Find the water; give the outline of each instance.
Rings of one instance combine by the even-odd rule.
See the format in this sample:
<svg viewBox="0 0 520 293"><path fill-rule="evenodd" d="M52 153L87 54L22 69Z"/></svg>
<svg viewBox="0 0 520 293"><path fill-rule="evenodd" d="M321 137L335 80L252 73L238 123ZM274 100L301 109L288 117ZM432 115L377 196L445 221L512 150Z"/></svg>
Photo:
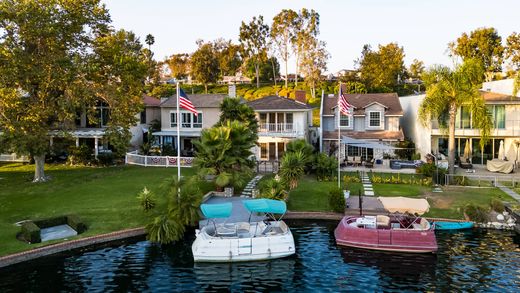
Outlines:
<svg viewBox="0 0 520 293"><path fill-rule="evenodd" d="M227 264L193 264L191 250L192 235L182 243L163 247L139 240L132 243L102 248L67 256L55 256L0 270L0 292L20 291L89 292L118 292L227 291L283 291L304 292L333 291L366 292L375 291L398 292L433 291L518 292L520 287L520 238L512 232L485 230L473 230L462 232L446 232L438 234L439 253L435 255L418 255L386 253L336 247L333 234L336 222L305 222L288 222L294 235L297 247L297 255L284 259L260 262Z"/></svg>

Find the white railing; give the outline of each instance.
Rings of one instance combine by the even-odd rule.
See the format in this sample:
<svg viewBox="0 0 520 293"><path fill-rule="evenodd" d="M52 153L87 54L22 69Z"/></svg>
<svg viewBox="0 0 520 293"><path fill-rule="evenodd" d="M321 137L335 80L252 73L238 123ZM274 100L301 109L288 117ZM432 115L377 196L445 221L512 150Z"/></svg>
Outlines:
<svg viewBox="0 0 520 293"><path fill-rule="evenodd" d="M29 158L26 156L19 156L16 154L0 154L0 162L29 162Z"/></svg>
<svg viewBox="0 0 520 293"><path fill-rule="evenodd" d="M264 133L268 132L273 133L297 133L299 130L294 123L261 123L259 127L259 132Z"/></svg>
<svg viewBox="0 0 520 293"><path fill-rule="evenodd" d="M177 156L149 156L141 155L137 154L137 151L132 152L126 153L125 160L126 164L143 166L148 167L177 167ZM180 157L180 167L192 167L194 157Z"/></svg>
<svg viewBox="0 0 520 293"><path fill-rule="evenodd" d="M520 136L520 120L505 120L504 128L491 128L490 136ZM466 128L456 127L455 131L455 135L465 136L478 136L480 132L477 128L467 127ZM434 121L432 123L432 134L437 135L447 133L447 130L443 130L439 128L438 122Z"/></svg>
<svg viewBox="0 0 520 293"><path fill-rule="evenodd" d="M520 178L516 176L507 174L494 176L493 175L461 174L445 174L445 185L473 186L476 187L496 187L502 185L509 187L513 187L517 186L520 182Z"/></svg>

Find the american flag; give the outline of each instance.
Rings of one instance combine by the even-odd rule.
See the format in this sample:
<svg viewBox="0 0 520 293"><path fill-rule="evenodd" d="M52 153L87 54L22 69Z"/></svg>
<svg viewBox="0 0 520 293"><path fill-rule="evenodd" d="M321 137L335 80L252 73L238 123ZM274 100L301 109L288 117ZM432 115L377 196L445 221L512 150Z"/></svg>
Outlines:
<svg viewBox="0 0 520 293"><path fill-rule="evenodd" d="M341 83L339 89L338 102L338 106L341 113L345 115L349 115L350 113L350 111L353 107L350 103L349 104L346 98L346 95L343 93Z"/></svg>
<svg viewBox="0 0 520 293"><path fill-rule="evenodd" d="M188 99L188 97L185 92L181 89L179 89L179 106L191 112L196 115L198 114L198 113L195 107L192 102Z"/></svg>

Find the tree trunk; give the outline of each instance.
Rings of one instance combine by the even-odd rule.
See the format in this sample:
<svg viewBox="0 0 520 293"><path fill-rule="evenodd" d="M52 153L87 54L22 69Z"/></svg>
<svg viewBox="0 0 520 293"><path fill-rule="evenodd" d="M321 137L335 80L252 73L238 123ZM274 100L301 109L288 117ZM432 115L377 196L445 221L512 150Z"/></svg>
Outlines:
<svg viewBox="0 0 520 293"><path fill-rule="evenodd" d="M285 74L286 72L285 77L285 87L287 90L288 86L288 54L286 51L285 56Z"/></svg>
<svg viewBox="0 0 520 293"><path fill-rule="evenodd" d="M449 126L448 130L449 130L448 152L448 158L449 174L454 174L455 151L455 124L456 118L457 108L456 104L452 103L450 106L449 115Z"/></svg>
<svg viewBox="0 0 520 293"><path fill-rule="evenodd" d="M35 172L33 182L43 182L47 181L47 178L45 177L44 170L45 156L44 154L42 155L34 156L35 164Z"/></svg>
<svg viewBox="0 0 520 293"><path fill-rule="evenodd" d="M274 85L276 86L276 73L275 69L274 58L271 58L271 59L273 74Z"/></svg>
<svg viewBox="0 0 520 293"><path fill-rule="evenodd" d="M259 88L259 64L257 63L255 63L255 67L256 81L257 88Z"/></svg>
<svg viewBox="0 0 520 293"><path fill-rule="evenodd" d="M299 65L298 67L299 61L299 54L297 54L296 59L295 77L295 89L298 85L298 79Z"/></svg>
<svg viewBox="0 0 520 293"><path fill-rule="evenodd" d="M205 90L205 94L209 93L208 92L207 88L207 84L204 84Z"/></svg>

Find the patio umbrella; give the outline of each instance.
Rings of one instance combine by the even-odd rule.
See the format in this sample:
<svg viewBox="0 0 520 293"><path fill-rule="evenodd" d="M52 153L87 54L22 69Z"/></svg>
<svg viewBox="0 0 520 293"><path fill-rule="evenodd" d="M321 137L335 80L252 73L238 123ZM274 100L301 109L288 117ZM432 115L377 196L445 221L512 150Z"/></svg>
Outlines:
<svg viewBox="0 0 520 293"><path fill-rule="evenodd" d="M508 161L514 162L514 164L517 160L517 152L516 147L514 142L512 142L508 150L507 154L506 158L507 156Z"/></svg>
<svg viewBox="0 0 520 293"><path fill-rule="evenodd" d="M467 138L464 149L464 153L463 157L467 159L469 159L471 156L471 150L469 138L468 140Z"/></svg>
<svg viewBox="0 0 520 293"><path fill-rule="evenodd" d="M505 156L504 147L504 143L502 139L500 142L500 145L498 153L498 159L500 160L504 160Z"/></svg>

